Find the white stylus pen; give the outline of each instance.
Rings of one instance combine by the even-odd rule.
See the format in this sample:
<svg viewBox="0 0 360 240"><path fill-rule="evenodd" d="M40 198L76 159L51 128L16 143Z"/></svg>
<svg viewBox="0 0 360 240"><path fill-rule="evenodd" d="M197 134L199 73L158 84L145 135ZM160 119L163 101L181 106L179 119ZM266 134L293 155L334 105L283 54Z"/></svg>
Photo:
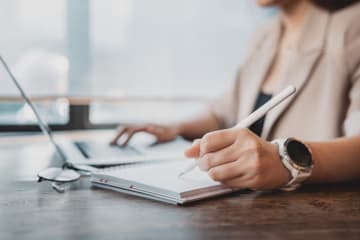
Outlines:
<svg viewBox="0 0 360 240"><path fill-rule="evenodd" d="M277 95L263 105L252 113L246 118L236 125L235 128L246 128L250 126L265 115L265 114L285 100L296 92L296 88L292 85L286 88ZM197 161L195 161L192 163L182 171L180 172L179 177L189 172L197 166Z"/></svg>

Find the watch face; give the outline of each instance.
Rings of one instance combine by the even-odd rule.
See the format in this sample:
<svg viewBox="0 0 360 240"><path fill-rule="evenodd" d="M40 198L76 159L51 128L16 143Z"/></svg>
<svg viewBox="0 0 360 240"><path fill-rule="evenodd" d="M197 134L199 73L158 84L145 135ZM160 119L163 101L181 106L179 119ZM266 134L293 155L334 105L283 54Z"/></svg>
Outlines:
<svg viewBox="0 0 360 240"><path fill-rule="evenodd" d="M296 140L292 139L290 139L287 143L287 151L289 156L294 163L302 167L311 167L313 163L311 154L307 147L302 143Z"/></svg>

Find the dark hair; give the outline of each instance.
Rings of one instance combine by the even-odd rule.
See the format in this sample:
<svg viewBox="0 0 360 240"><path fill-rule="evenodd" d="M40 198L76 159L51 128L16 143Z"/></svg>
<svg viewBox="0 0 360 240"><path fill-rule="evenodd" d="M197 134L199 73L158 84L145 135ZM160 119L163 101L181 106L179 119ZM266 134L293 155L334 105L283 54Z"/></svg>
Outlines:
<svg viewBox="0 0 360 240"><path fill-rule="evenodd" d="M356 3L360 3L360 0L312 0L316 5L331 12L334 12L342 9L352 5Z"/></svg>

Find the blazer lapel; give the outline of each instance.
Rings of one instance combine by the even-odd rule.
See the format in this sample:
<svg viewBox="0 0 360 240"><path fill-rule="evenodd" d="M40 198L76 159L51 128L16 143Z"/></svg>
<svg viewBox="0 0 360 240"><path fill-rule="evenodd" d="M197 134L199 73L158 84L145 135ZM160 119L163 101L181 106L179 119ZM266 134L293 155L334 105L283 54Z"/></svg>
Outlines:
<svg viewBox="0 0 360 240"><path fill-rule="evenodd" d="M275 56L277 52L278 43L280 39L281 31L281 23L280 18L278 18L271 24L274 24L270 27L271 31L267 34L265 34L264 41L256 51L254 58L251 62L255 62L247 70L249 73L246 80L241 82L240 92L241 91L239 102L240 106L239 109L241 110L239 113L238 119L243 119L249 115L253 110L258 95L261 90L261 86L273 62Z"/></svg>
<svg viewBox="0 0 360 240"><path fill-rule="evenodd" d="M314 7L306 18L302 33L296 53L289 60L288 66L285 70L283 76L284 82L283 80L282 88L278 90L280 91L288 85L294 85L298 91L293 96L286 100L267 114L263 128L262 137L266 139L268 138L274 125L284 112L288 109L299 94L307 82L316 66L316 64L320 57L325 44L327 29L329 18L329 13Z"/></svg>

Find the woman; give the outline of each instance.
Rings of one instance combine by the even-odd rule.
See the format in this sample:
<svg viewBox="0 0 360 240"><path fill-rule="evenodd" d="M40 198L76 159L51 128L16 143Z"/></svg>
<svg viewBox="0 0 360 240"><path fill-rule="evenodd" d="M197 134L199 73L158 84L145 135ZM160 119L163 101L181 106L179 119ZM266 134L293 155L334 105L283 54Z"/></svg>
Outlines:
<svg viewBox="0 0 360 240"><path fill-rule="evenodd" d="M306 0L257 0L260 6L278 6L282 11L279 17L260 32L248 57L239 72L234 85L223 97L213 103L206 113L192 120L168 126L152 124L141 126L128 126L121 128L112 144L117 144L118 139L124 135L128 136L125 145L136 132L143 131L153 134L162 142L171 140L179 135L189 139L203 138L194 142L193 146L185 152L186 156L198 159L198 165L214 179L232 187L258 189L271 189L283 187L294 189L302 183L349 181L360 178L360 23L360 0L336 0L332 1ZM291 84L295 85L298 90L296 95L272 111L248 129L231 128L284 87ZM266 141L276 139L275 143Z"/></svg>

